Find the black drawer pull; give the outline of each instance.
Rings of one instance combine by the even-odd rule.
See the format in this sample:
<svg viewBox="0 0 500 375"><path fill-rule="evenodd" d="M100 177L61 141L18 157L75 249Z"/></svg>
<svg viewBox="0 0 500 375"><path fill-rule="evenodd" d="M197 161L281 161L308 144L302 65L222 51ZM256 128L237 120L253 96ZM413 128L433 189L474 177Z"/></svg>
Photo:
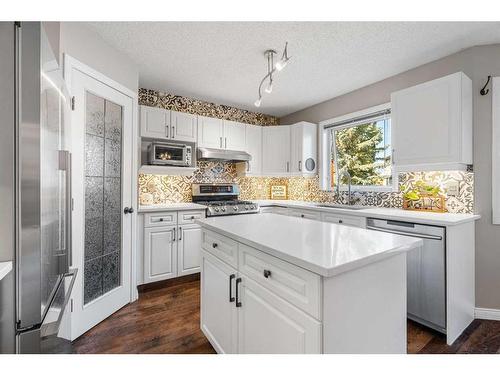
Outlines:
<svg viewBox="0 0 500 375"><path fill-rule="evenodd" d="M339 223L343 223L343 220L339 220Z"/></svg>
<svg viewBox="0 0 500 375"><path fill-rule="evenodd" d="M266 270L266 268L263 272L263 274L265 278L269 278L271 275L272 274L270 270Z"/></svg>
<svg viewBox="0 0 500 375"><path fill-rule="evenodd" d="M301 214L301 218L304 218L306 216L303 214Z"/></svg>
<svg viewBox="0 0 500 375"><path fill-rule="evenodd" d="M235 277L235 274L231 274L229 277L229 302L234 302L235 300L235 299L232 295L232 281Z"/></svg>
<svg viewBox="0 0 500 375"><path fill-rule="evenodd" d="M218 247L218 244L217 243L213 243L212 246L214 249Z"/></svg>
<svg viewBox="0 0 500 375"><path fill-rule="evenodd" d="M162 222L165 220L162 218L160 218L159 221Z"/></svg>
<svg viewBox="0 0 500 375"><path fill-rule="evenodd" d="M239 300L239 284L240 284L242 280L241 278L237 278L236 281L236 287L235 285L236 291L236 307L241 307L242 305L242 304Z"/></svg>

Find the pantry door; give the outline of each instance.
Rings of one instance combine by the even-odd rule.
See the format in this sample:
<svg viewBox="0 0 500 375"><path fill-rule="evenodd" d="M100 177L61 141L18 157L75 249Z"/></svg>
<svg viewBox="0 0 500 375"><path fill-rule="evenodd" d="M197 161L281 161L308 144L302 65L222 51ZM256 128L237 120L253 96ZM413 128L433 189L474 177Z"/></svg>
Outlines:
<svg viewBox="0 0 500 375"><path fill-rule="evenodd" d="M133 120L133 98L108 85L98 78L69 63L67 79L74 101L71 122L73 162L73 194L74 202L72 240L73 246L73 265L79 269L73 292L71 322L71 339L73 340L131 301L132 216L136 213L129 213L132 206L132 180Z"/></svg>

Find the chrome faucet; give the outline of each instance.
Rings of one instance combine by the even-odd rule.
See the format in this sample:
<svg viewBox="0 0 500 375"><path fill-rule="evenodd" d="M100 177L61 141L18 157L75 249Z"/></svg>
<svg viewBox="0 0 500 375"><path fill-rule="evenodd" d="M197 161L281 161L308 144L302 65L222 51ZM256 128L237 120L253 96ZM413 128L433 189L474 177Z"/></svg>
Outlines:
<svg viewBox="0 0 500 375"><path fill-rule="evenodd" d="M337 181L337 195L340 196L340 181L341 177L346 176L348 179L348 200L347 204L350 205L351 205L352 201L351 192L351 176L349 172L346 170L344 170L338 174Z"/></svg>

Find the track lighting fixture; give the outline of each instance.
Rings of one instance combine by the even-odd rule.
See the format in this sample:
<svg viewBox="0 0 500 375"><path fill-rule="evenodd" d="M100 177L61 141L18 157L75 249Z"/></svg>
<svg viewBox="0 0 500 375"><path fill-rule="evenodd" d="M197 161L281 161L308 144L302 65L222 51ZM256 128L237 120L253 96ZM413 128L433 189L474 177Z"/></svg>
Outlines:
<svg viewBox="0 0 500 375"><path fill-rule="evenodd" d="M267 84L264 90L268 94L272 93L273 87L273 77L274 73L281 71L288 63L289 59L287 48L289 42L286 42L281 59L274 65L274 55L278 53L273 49L266 50L264 54L267 59L268 72L261 81L258 90L258 99L254 103L255 107L260 107L262 100L262 86L267 80Z"/></svg>

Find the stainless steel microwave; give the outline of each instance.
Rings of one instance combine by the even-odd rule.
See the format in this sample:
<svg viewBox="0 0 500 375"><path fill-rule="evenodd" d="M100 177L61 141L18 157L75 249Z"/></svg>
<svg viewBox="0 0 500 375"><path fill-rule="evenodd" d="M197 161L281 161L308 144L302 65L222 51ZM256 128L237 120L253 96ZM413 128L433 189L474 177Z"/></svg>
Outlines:
<svg viewBox="0 0 500 375"><path fill-rule="evenodd" d="M148 163L151 165L175 166L186 167L194 167L195 165L194 144L190 143L158 142L153 142L148 147Z"/></svg>

